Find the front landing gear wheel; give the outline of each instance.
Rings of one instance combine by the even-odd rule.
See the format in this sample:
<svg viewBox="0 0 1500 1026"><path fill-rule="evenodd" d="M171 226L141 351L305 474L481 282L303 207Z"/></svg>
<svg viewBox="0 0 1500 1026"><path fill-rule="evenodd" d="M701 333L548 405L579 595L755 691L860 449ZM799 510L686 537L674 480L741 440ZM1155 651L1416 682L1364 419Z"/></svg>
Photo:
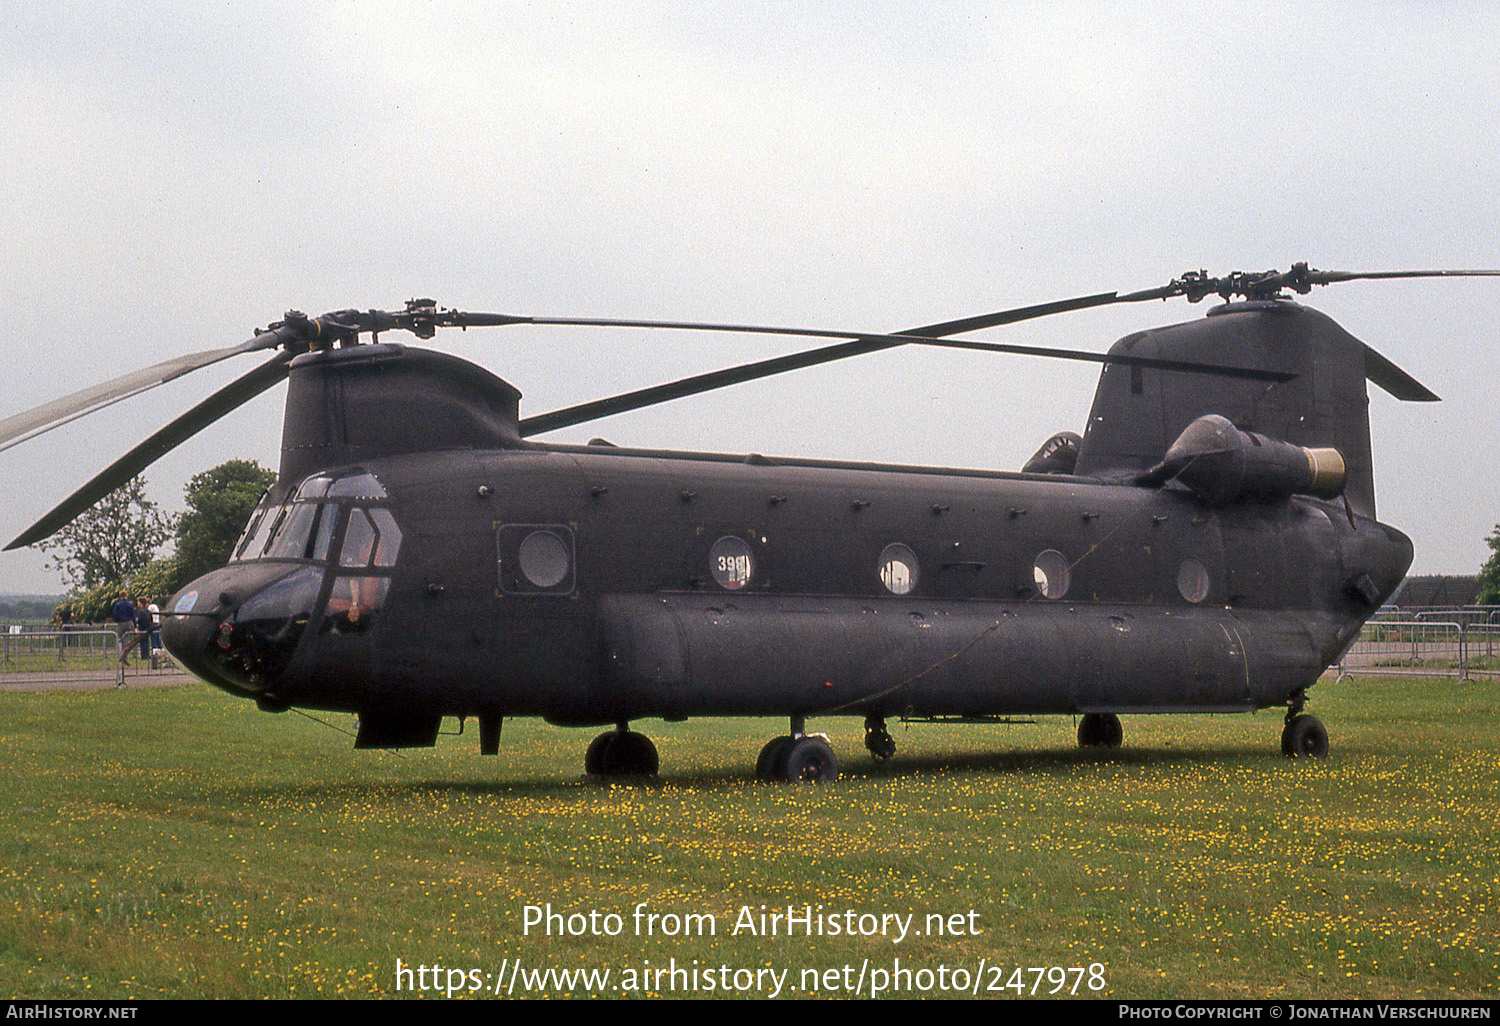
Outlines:
<svg viewBox="0 0 1500 1026"><path fill-rule="evenodd" d="M1297 715L1289 718L1284 728L1281 745L1283 755L1290 758L1307 757L1323 758L1327 756L1329 744L1327 731L1318 719L1310 715Z"/></svg>
<svg viewBox="0 0 1500 1026"><path fill-rule="evenodd" d="M1120 748L1123 738L1123 732L1121 724L1117 716L1113 714L1094 714L1083 715L1078 727L1078 743L1081 748Z"/></svg>
<svg viewBox="0 0 1500 1026"><path fill-rule="evenodd" d="M592 741L585 754L585 770L590 775L611 777L622 776L655 776L659 767L658 755L653 743L643 734L625 729L604 732Z"/></svg>
<svg viewBox="0 0 1500 1026"><path fill-rule="evenodd" d="M586 750L585 759L585 772L589 775L601 775L603 771L603 754L616 735L617 731L607 731L594 738Z"/></svg>

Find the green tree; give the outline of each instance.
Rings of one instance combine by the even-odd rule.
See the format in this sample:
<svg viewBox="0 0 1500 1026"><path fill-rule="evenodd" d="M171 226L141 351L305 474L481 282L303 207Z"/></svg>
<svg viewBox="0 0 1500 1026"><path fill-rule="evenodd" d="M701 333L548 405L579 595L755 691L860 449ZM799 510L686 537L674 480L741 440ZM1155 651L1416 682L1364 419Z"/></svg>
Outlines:
<svg viewBox="0 0 1500 1026"><path fill-rule="evenodd" d="M49 567L61 572L74 591L91 591L104 585L126 580L152 560L157 549L173 536L174 519L145 496L145 478L138 476L101 500L47 540L39 543L39 547L50 554Z"/></svg>
<svg viewBox="0 0 1500 1026"><path fill-rule="evenodd" d="M82 624L95 624L106 623L111 620L110 610L122 586L117 582L110 582L84 592L75 593L69 597L73 612L75 622Z"/></svg>
<svg viewBox="0 0 1500 1026"><path fill-rule="evenodd" d="M189 580L182 577L179 566L180 562L176 556L153 560L134 574L127 587L132 597L141 596L164 600Z"/></svg>
<svg viewBox="0 0 1500 1026"><path fill-rule="evenodd" d="M1500 524L1486 540L1493 552L1479 572L1478 577L1480 588L1475 601L1480 604L1500 604Z"/></svg>
<svg viewBox="0 0 1500 1026"><path fill-rule="evenodd" d="M250 516L266 489L274 482L276 474L253 460L235 459L193 476L186 488L187 511L178 520L175 585L179 586L228 563L234 546Z"/></svg>

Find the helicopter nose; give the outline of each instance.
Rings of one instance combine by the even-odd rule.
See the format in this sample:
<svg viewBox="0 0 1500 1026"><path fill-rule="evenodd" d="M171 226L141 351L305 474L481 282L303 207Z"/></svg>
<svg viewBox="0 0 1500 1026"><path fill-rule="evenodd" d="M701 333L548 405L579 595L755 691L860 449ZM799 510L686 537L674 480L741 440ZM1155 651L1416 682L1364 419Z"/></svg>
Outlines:
<svg viewBox="0 0 1500 1026"><path fill-rule="evenodd" d="M166 614L163 618L161 628L162 643L171 655L194 676L223 689L239 693L241 689L219 673L213 660L208 658L209 648L216 630L216 618L203 615L188 615Z"/></svg>
<svg viewBox="0 0 1500 1026"><path fill-rule="evenodd" d="M322 581L322 568L284 564L262 565L221 569L194 582L170 599L162 626L162 639L169 652L196 676L234 694L275 703L271 698L311 619Z"/></svg>

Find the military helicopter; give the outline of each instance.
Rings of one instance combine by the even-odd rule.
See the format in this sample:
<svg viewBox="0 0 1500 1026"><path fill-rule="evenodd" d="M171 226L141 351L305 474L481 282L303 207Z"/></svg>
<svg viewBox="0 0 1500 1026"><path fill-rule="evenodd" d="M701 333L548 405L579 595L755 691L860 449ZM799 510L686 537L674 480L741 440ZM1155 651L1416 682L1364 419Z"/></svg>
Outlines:
<svg viewBox="0 0 1500 1026"><path fill-rule="evenodd" d="M896 751L887 720L989 722L1040 714L1076 714L1080 746L1120 746L1122 715L1287 709L1280 743L1286 756L1325 756L1329 734L1304 708L1310 688L1402 580L1413 556L1409 538L1376 520L1365 380L1406 401L1438 398L1404 371L1289 294L1352 279L1500 274L1496 271L1325 272L1299 262L1289 272L1186 274L1157 289L1090 295L890 333L467 313L412 299L399 311L294 312L242 344L179 357L0 421L0 449L229 356L271 352L272 357L153 434L6 547L41 541L180 442L283 379L289 379L279 471L225 567L193 581L166 603L161 634L170 653L200 679L275 712L297 707L358 713L357 748L433 746L444 717L478 718L481 753L497 753L504 716L540 716L559 726L608 726L586 749L585 771L607 777L658 772L656 747L632 722L710 716L785 716L789 728L762 748L755 773L765 781L828 781L840 771L827 737L806 730L810 716L863 716L867 749L880 760ZM903 345L935 345L1097 362L1103 366L1084 433L1055 434L1019 472L896 465L535 442L533 435L719 387ZM380 334L526 324L680 328L834 338L818 347L523 419L518 389L474 364L439 352L381 341ZM1104 354L952 337L1070 310L1175 297L1224 299L1201 320L1130 334Z"/></svg>

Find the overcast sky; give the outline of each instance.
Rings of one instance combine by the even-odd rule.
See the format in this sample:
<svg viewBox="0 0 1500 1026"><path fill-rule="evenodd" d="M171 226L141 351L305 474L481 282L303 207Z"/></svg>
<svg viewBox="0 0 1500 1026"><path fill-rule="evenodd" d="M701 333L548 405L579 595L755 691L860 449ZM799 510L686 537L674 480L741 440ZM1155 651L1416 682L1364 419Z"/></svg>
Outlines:
<svg viewBox="0 0 1500 1026"><path fill-rule="evenodd" d="M1159 286L1185 270L1283 269L1296 260L1343 270L1500 267L1500 18L1493 3L1303 3L1280 15L1265 4L879 3L94 3L7 3L0 18L0 312L0 418L94 382L181 353L239 342L289 309L392 308L419 294L458 308L542 315L726 320L881 331L1093 292ZM1056 429L1083 430L1096 372L1082 365L960 352L897 350L755 383L555 433L561 442L601 435L623 444L1015 469ZM1500 514L1499 279L1333 285L1306 299L1442 395L1442 404L1401 404L1376 389L1371 401L1379 514L1416 541L1415 573L1474 573ZM523 415L797 348L762 338L511 328L440 336L437 345L481 363L522 390ZM0 542L12 538L124 450L252 363L215 367L0 454ZM235 413L146 472L155 497L178 510L187 477L233 456L277 464L284 385ZM1202 316L1208 306L1176 301L1077 313L980 334L998 340L1102 350L1125 333ZM62 590L35 551L0 556L0 593Z"/></svg>

